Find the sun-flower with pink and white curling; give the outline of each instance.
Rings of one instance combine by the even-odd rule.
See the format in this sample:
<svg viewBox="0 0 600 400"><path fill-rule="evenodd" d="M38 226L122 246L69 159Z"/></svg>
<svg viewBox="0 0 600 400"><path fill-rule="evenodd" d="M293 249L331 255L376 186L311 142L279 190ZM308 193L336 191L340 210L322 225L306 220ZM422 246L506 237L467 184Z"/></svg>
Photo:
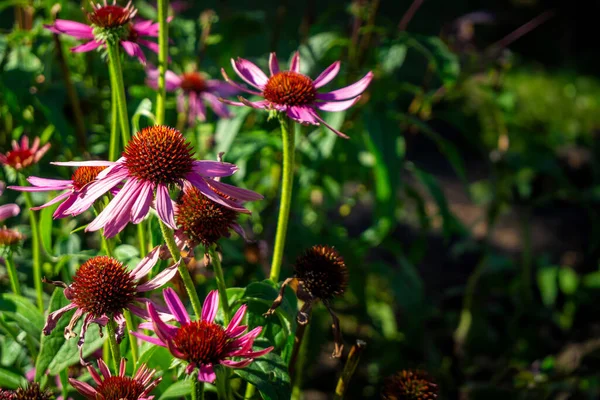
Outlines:
<svg viewBox="0 0 600 400"><path fill-rule="evenodd" d="M64 296L71 302L66 306L49 314L43 330L44 335L49 335L61 317L70 310L76 310L64 331L65 338L69 339L78 335L73 330L79 319L83 318L83 322L78 343L81 364L85 364L82 357L82 348L85 341L86 332L91 323L96 323L101 327L106 325L111 319L117 322L116 339L119 343L123 337L126 323L123 313L125 309L142 318L149 318L145 309L137 305L150 304L150 300L143 297L143 293L156 289L169 282L176 273L179 262L165 269L146 282L142 282L159 260L161 246L157 246L131 270L114 258L107 256L100 256L92 257L79 267L75 273L70 284L59 281L44 281L64 289Z"/></svg>
<svg viewBox="0 0 600 400"><path fill-rule="evenodd" d="M196 160L191 145L178 130L167 126L157 125L142 129L129 141L120 159L115 162L105 161L54 162L58 165L79 166L103 166L107 168L99 173L95 181L88 186L80 199L63 212L67 214L77 214L93 205L96 200L110 190L123 183L117 194L94 220L86 227L86 231L96 231L104 228L104 236L108 238L115 236L130 222L136 224L141 222L149 212L152 205L155 209L159 218L172 229L176 229L174 206L169 194L170 189L181 188L187 183L196 188L204 195L215 202L233 210L244 213L251 213L239 203L245 201L261 200L263 196L252 191L220 182L219 178L233 175L239 169L234 164L208 160Z"/></svg>
<svg viewBox="0 0 600 400"><path fill-rule="evenodd" d="M293 56L288 71L281 71L275 53L271 53L269 59L270 76L266 75L258 66L248 60L240 58L231 61L232 66L237 75L252 88L233 82L222 68L222 73L225 80L243 92L264 98L263 100L251 101L239 96L239 102L221 99L224 103L236 106L247 106L259 109L273 110L285 113L290 118L302 124L324 125L340 137L348 139L348 136L335 129L323 120L317 111L336 112L346 110L357 103L373 78L373 73L369 72L362 78L356 82L346 87L328 92L319 92L321 88L332 81L340 71L340 62L336 61L326 69L314 80L300 72L300 55L297 51Z"/></svg>
<svg viewBox="0 0 600 400"><path fill-rule="evenodd" d="M157 337L148 336L139 332L131 333L144 341L167 348L173 356L187 362L186 373L191 375L197 368L198 372L198 380L211 383L215 381L216 377L214 366L221 365L231 368L243 368L251 364L255 359L272 351L274 347L270 347L256 351L252 350L255 340L262 331L262 327L257 327L246 333L248 327L242 324L247 306L243 305L239 308L226 328L216 323L215 318L218 310L219 298L216 290L210 292L203 305L201 319L196 321L192 321L183 304L173 289L167 288L163 292L166 303L175 320L179 323L179 327L167 324L158 313L152 303L148 303L147 308L151 321L140 325L140 329L152 329Z"/></svg>
<svg viewBox="0 0 600 400"><path fill-rule="evenodd" d="M104 4L91 2L91 11L86 13L89 24L69 20L57 19L53 25L45 25L46 28L55 33L68 35L78 39L87 40L87 42L72 48L71 52L86 52L94 50L101 46L105 46L106 42L118 42L128 55L139 58L140 62L145 63L146 59L140 45L146 47L158 54L158 44L142 37L158 37L158 23L148 20L133 21L138 11L130 1L123 7L117 4L115 0L110 5L104 0Z"/></svg>

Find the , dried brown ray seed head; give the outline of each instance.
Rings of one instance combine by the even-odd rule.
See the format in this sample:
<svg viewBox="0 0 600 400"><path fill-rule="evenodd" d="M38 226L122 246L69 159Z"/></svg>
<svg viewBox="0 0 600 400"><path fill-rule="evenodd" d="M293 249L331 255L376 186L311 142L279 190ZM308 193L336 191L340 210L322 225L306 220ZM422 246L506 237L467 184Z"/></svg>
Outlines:
<svg viewBox="0 0 600 400"><path fill-rule="evenodd" d="M299 256L295 264L295 271L296 277L302 285L302 289L314 298L324 300L328 300L343 294L348 284L348 274L346 265L342 257L333 247L321 245L316 245L307 250L305 253Z"/></svg>
<svg viewBox="0 0 600 400"><path fill-rule="evenodd" d="M192 171L193 163L193 150L191 145L178 130L167 126L157 125L141 129L128 143L123 153L125 164L130 174L140 180L147 181L157 184L179 184L185 179L186 175Z"/></svg>
<svg viewBox="0 0 600 400"><path fill-rule="evenodd" d="M46 390L42 390L38 383L30 383L27 387L23 388L18 388L14 393L13 400L50 400L55 398L50 392Z"/></svg>
<svg viewBox="0 0 600 400"><path fill-rule="evenodd" d="M231 209L215 202L210 199L203 194L195 187L186 186L182 194L179 199L176 214L176 220L177 224L193 244L200 243L207 247L213 244L221 238L229 236L229 231L236 222L238 213ZM230 197L220 194L221 197L229 198Z"/></svg>
<svg viewBox="0 0 600 400"><path fill-rule="evenodd" d="M382 400L432 400L437 399L439 390L437 386L425 371L417 370L402 370L387 378L382 393Z"/></svg>

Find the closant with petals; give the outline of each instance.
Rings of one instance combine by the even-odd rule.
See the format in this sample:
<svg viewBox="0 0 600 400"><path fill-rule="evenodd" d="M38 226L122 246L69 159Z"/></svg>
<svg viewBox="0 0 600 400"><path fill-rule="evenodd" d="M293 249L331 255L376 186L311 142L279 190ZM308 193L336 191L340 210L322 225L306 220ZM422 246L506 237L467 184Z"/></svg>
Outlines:
<svg viewBox="0 0 600 400"><path fill-rule="evenodd" d="M216 178L230 176L239 169L233 164L206 160L195 160L191 145L177 129L159 125L146 128L136 134L127 145L121 158L115 162L101 161L61 162L56 165L89 166L106 166L107 168L98 175L95 182L89 185L83 198L63 212L68 213L78 213L88 208L102 195L124 181L124 185L101 213L87 226L86 231L94 231L104 228L104 235L108 238L115 236L130 222L137 224L147 215L153 202L159 218L172 229L176 229L173 203L168 190L177 187L181 188L186 182L195 187L208 198L224 206L239 212L250 213L237 202L230 200L226 196L243 201L259 200L263 198L260 194L220 182Z"/></svg>
<svg viewBox="0 0 600 400"><path fill-rule="evenodd" d="M134 314L144 318L148 316L143 308L138 307L135 303L150 303L148 299L141 297L142 293L159 288L167 282L176 274L179 262L167 268L145 283L140 282L158 262L160 253L160 247L156 247L134 268L130 272L124 265L114 258L106 256L98 256L91 258L79 267L73 278L73 282L69 285L59 281L46 281L64 289L64 295L71 302L66 306L49 314L43 330L44 335L49 335L63 315L70 310L76 310L64 332L67 339L77 336L73 329L78 320L83 317L84 321L79 336L78 344L81 364L85 364L82 357L82 347L84 343L86 331L91 323L97 323L100 327L105 326L111 318L117 323L116 339L119 343L123 336L126 322L122 312L129 310Z"/></svg>
<svg viewBox="0 0 600 400"><path fill-rule="evenodd" d="M324 125L339 136L348 139L348 136L330 126L321 117L317 111L337 112L345 110L356 104L374 76L371 71L358 81L346 87L321 94L318 90L333 80L340 70L340 62L336 61L326 69L314 80L300 72L300 54L296 52L291 61L289 71L281 71L275 53L270 54L269 62L270 76L268 76L252 62L241 58L231 61L234 70L239 77L253 88L248 88L232 81L222 68L222 74L226 81L235 86L240 90L253 95L262 97L263 100L251 101L239 96L239 102L220 99L227 104L238 106L248 106L259 109L274 110L285 113L288 117L302 124Z"/></svg>
<svg viewBox="0 0 600 400"><path fill-rule="evenodd" d="M156 370L150 370L144 363L139 367L133 377L126 376L126 360L121 358L118 375L112 375L107 365L102 359L98 359L98 365L100 372L99 374L92 365L87 365L87 369L96 385L96 388L84 382L69 378L71 384L85 399L94 400L111 400L115 399L138 400L152 400L155 396L149 394L160 382L161 378L153 379Z"/></svg>
<svg viewBox="0 0 600 400"><path fill-rule="evenodd" d="M21 170L37 163L50 148L50 144L48 143L40 147L40 140L37 136L34 140L32 145L30 146L29 138L26 136L22 136L20 143L14 140L12 142L12 149L4 154L0 153L0 164L9 166L17 170Z"/></svg>
<svg viewBox="0 0 600 400"><path fill-rule="evenodd" d="M20 191L29 192L59 191L64 190L64 192L48 202L40 206L32 208L32 210L38 210L63 201L57 208L52 216L55 218L63 218L72 215L76 215L77 213L68 214L64 212L85 195L87 186L95 180L97 176L105 167L86 166L77 168L73 174L70 180L49 179L31 176L26 180L34 186L9 186L9 189ZM79 211L85 211L80 209Z"/></svg>
<svg viewBox="0 0 600 400"><path fill-rule="evenodd" d="M231 114L228 109L219 99L219 97L228 97L236 94L240 91L231 85L221 81L212 79L208 79L200 73L195 71L183 73L179 75L167 69L165 77L166 83L166 90L170 92L179 91L177 98L177 110L181 113L187 113L189 125L193 125L197 120L202 121L206 121L206 111L205 102L219 118L230 118ZM149 69L147 72L147 78L146 83L154 89L158 88L158 69Z"/></svg>
<svg viewBox="0 0 600 400"><path fill-rule="evenodd" d="M57 19L53 25L45 25L46 28L55 33L68 35L78 39L89 40L83 44L72 48L71 52L86 52L94 50L101 46L105 46L107 41L118 41L128 55L138 58L144 64L146 60L140 46L141 44L158 54L158 44L142 37L158 37L158 24L148 20L143 20L135 22L133 20L137 13L137 9L130 2L124 7L117 5L115 0L111 5L104 0L103 4L92 4L92 9L87 15L89 25L74 21Z"/></svg>
<svg viewBox="0 0 600 400"><path fill-rule="evenodd" d="M139 328L152 329L158 337L153 337L137 332L131 332L137 337L153 344L168 348L172 355L187 362L186 373L191 375L194 370L198 368L198 381L213 383L216 378L214 367L219 364L231 368L243 368L251 364L255 359L272 351L273 347L269 347L258 351L251 351L255 340L262 331L262 327L257 327L246 333L248 327L241 324L247 308L245 304L239 308L226 328L214 322L218 310L219 298L217 291L210 291L203 305L201 319L196 321L192 321L181 301L173 289L169 288L162 291L168 308L180 326L176 327L165 323L158 314L152 303L148 303L147 308L152 322L142 323ZM233 357L241 359L236 361Z"/></svg>

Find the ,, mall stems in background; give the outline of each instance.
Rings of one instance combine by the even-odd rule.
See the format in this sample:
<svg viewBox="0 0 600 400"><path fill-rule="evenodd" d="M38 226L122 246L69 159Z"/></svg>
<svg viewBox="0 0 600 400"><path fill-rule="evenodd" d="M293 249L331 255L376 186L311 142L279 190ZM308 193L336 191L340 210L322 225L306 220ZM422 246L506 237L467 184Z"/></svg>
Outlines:
<svg viewBox="0 0 600 400"><path fill-rule="evenodd" d="M28 212L31 230L32 249L33 267L33 276L35 291L36 289L37 304L40 311L44 312L42 279L42 270L39 227L37 218L33 210L30 209L34 207L30 192L23 192L23 194ZM22 186L27 186L27 182L25 178L22 174L19 174L19 184Z"/></svg>
<svg viewBox="0 0 600 400"><path fill-rule="evenodd" d="M198 380L196 376L192 375L193 384L192 395L192 399L195 400L204 400L204 383Z"/></svg>
<svg viewBox="0 0 600 400"><path fill-rule="evenodd" d="M21 295L21 291L16 269L13 258L12 252L9 248L7 256L6 254L5 261L7 271L12 289L15 295Z"/></svg>
<svg viewBox="0 0 600 400"><path fill-rule="evenodd" d="M421 6L423 4L424 0L414 0L408 9L402 17L398 25L398 30L401 31L405 31L409 23L412 19L417 11Z"/></svg>
<svg viewBox="0 0 600 400"><path fill-rule="evenodd" d="M101 241L101 246L106 255L110 257L113 257L111 244L112 245L111 241L105 237L103 233L102 232L99 236ZM93 211L96 218L99 214L99 210L95 207L93 207Z"/></svg>
<svg viewBox="0 0 600 400"><path fill-rule="evenodd" d="M246 390L244 396L244 400L249 400L253 398L256 392L256 387L250 383L248 381L246 388Z"/></svg>
<svg viewBox="0 0 600 400"><path fill-rule="evenodd" d="M158 69L159 73L158 80L158 90L156 104L156 125L163 125L165 121L166 84L166 80L165 76L167 68L168 58L168 25L167 16L169 3L168 0L158 0L157 8L158 12L159 31L158 42L159 49L158 58Z"/></svg>
<svg viewBox="0 0 600 400"><path fill-rule="evenodd" d="M61 395L63 399L69 399L68 394L70 383L69 385L68 376L68 369L64 369L60 371L59 372L59 377L62 388L60 389L61 391Z"/></svg>
<svg viewBox="0 0 600 400"><path fill-rule="evenodd" d="M107 256L112 257L112 252L109 241L105 238L103 234L99 235L101 236L102 247Z"/></svg>
<svg viewBox="0 0 600 400"><path fill-rule="evenodd" d="M274 282L278 282L279 278L284 250L290 210L292 194L294 171L295 135L295 126L293 120L284 116L280 116L280 122L282 135L283 151L283 163L282 186L279 214L272 262L270 274L270 279Z"/></svg>
<svg viewBox="0 0 600 400"><path fill-rule="evenodd" d="M297 326L296 337L294 348L294 353L291 357L289 367L290 377L292 380L292 391L291 400L301 400L302 396L302 383L304 376L304 367L306 360L309 342L308 337L310 329L310 321L304 325ZM301 329L301 333L297 331Z"/></svg>
<svg viewBox="0 0 600 400"><path fill-rule="evenodd" d="M120 58L120 52L118 43L107 43L109 63L112 85L112 91L116 93L117 106L120 125L121 135L123 142L123 147L125 147L131 137L124 84Z"/></svg>
<svg viewBox="0 0 600 400"><path fill-rule="evenodd" d="M230 320L230 308L226 288L225 280L220 259L218 254L216 250L216 245L211 245L208 250L210 255L211 262L213 266L215 272L220 300L220 303L222 306L224 314L224 321L226 327Z"/></svg>
<svg viewBox="0 0 600 400"><path fill-rule="evenodd" d="M145 221L141 221L137 226L137 230L138 238L139 245L140 257L144 257L147 253L147 249L148 249L146 241L146 225Z"/></svg>
<svg viewBox="0 0 600 400"><path fill-rule="evenodd" d="M136 328L133 322L132 313L128 310L123 311L123 315L126 321L126 327L128 334L130 344L132 359L134 367L134 372L137 366L138 354L138 344L137 339L131 332L135 331Z"/></svg>
<svg viewBox="0 0 600 400"><path fill-rule="evenodd" d="M105 340L102 346L102 359L105 360L110 360L111 358L111 354L109 342L108 340Z"/></svg>
<svg viewBox="0 0 600 400"><path fill-rule="evenodd" d="M111 125L110 130L109 153L109 161L116 161L119 157L119 129L118 125L119 121L118 114L118 97L116 91L117 91L113 77L112 69L110 72L111 90Z"/></svg>
<svg viewBox="0 0 600 400"><path fill-rule="evenodd" d="M353 376L359 362L361 354L366 346L366 342L361 340L357 340L355 345L353 345L350 351L345 365L342 374L339 379L336 388L335 393L334 400L341 400L343 399L348 388L349 383Z"/></svg>
<svg viewBox="0 0 600 400"><path fill-rule="evenodd" d="M468 278L463 297L463 304L458 325L453 336L455 349L455 353L458 357L463 355L464 346L470 331L472 324L472 314L475 294L479 280L484 273L489 263L491 250L491 241L494 229L498 218L500 207L499 203L495 199L488 208L487 227L487 231L483 242L482 257L474 270Z"/></svg>
<svg viewBox="0 0 600 400"><path fill-rule="evenodd" d="M119 345L116 340L116 336L115 321L111 318L106 325L108 337L108 340L111 352L114 365L113 366L115 371L118 371L121 357L120 353L120 349Z"/></svg>
<svg viewBox="0 0 600 400"><path fill-rule="evenodd" d="M178 270L190 299L195 314L198 320L201 316L202 307L200 301L190 274L184 261L182 260L178 266ZM173 262L177 262L180 257L177 257L180 253L175 242L173 232L163 221L159 219L160 228L164 239L170 252Z"/></svg>
<svg viewBox="0 0 600 400"><path fill-rule="evenodd" d="M523 293L523 303L527 306L531 306L533 299L533 291L532 293L533 284L532 280L533 276L533 263L534 265L532 246L532 232L531 228L532 224L531 217L531 211L529 207L526 207L521 218L522 226L522 244L523 248L522 253L522 277L521 281Z"/></svg>
<svg viewBox="0 0 600 400"><path fill-rule="evenodd" d="M65 57L61 40L59 35L55 33L53 37L55 44L57 56L63 77L67 94L71 107L75 124L75 130L79 151L86 151L86 130L83 115L81 108L79 97L71 78L71 74Z"/></svg>

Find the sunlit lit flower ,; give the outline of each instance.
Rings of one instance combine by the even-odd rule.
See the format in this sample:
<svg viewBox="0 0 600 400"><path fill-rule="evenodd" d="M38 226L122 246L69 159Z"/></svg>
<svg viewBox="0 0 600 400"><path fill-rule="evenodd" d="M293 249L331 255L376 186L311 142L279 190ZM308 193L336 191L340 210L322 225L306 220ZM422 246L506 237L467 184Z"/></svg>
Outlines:
<svg viewBox="0 0 600 400"><path fill-rule="evenodd" d="M148 303L147 307L151 322L141 324L139 328L152 329L158 337L151 337L138 332L132 332L135 336L151 343L168 348L172 355L187 362L186 373L191 374L197 367L199 380L212 383L217 378L213 367L219 364L231 368L243 368L251 364L254 359L270 352L274 347L270 347L257 351L252 351L254 341L261 331L263 327L257 327L244 334L248 327L241 324L246 311L246 304L240 307L226 328L214 322L218 310L219 298L216 290L209 293L203 305L201 319L197 321L191 321L189 316L181 301L173 289L169 288L162 291L168 308L180 326L178 327L166 324L157 313L152 303ZM232 356L241 360L231 360Z"/></svg>
<svg viewBox="0 0 600 400"><path fill-rule="evenodd" d="M9 390L4 389L0 389L0 400L13 400L15 396L14 392Z"/></svg>
<svg viewBox="0 0 600 400"><path fill-rule="evenodd" d="M47 207L64 200L57 208L52 216L55 218L62 218L71 215L75 215L78 213L73 213L69 214L64 212L85 194L86 187L90 184L105 167L100 167L89 166L77 168L69 180L49 179L32 176L28 177L27 181L33 185L29 187L19 186L9 186L9 189L20 191L30 192L59 191L64 190L64 192L48 202L40 206L31 208L37 210ZM85 210L78 209L81 212Z"/></svg>
<svg viewBox="0 0 600 400"><path fill-rule="evenodd" d="M23 136L20 143L14 140L12 142L12 150L10 150L4 154L0 153L0 164L9 166L17 170L21 170L37 163L50 148L49 142L40 148L40 139L36 136L31 147L27 136Z"/></svg>
<svg viewBox="0 0 600 400"><path fill-rule="evenodd" d="M180 188L187 182L195 187L208 198L224 206L240 212L249 213L242 205L224 196L242 201L261 200L262 196L254 192L219 182L216 178L230 176L239 169L233 164L215 161L195 160L191 145L178 130L165 126L158 125L146 128L137 133L128 143L121 158L115 162L104 161L58 162L53 164L77 166L104 166L108 167L97 176L96 181L88 186L82 199L63 212L68 213L77 213L88 208L101 196L123 181L124 185L101 213L87 226L86 231L94 231L104 228L104 236L109 237L116 235L130 222L136 224L142 221L153 204L160 219L172 229L176 229L174 207L168 189Z"/></svg>
<svg viewBox="0 0 600 400"><path fill-rule="evenodd" d="M340 62L336 61L326 69L314 80L300 72L300 56L297 51L292 58L289 71L280 71L279 64L275 53L270 54L269 62L270 76L268 76L252 62L241 58L231 61L234 70L238 76L255 89L250 89L232 81L222 68L222 72L224 79L246 93L262 97L261 101L250 101L240 96L238 102L221 99L227 104L239 106L248 106L259 109L274 110L286 113L288 117L303 124L321 125L321 123L342 138L349 137L329 125L321 118L317 111L325 111L334 112L346 110L356 103L371 81L373 76L372 72L368 72L363 78L351 85L331 92L319 93L319 89L334 79L340 70Z"/></svg>
<svg viewBox="0 0 600 400"><path fill-rule="evenodd" d="M343 342L338 319L330 304L334 297L342 295L348 285L348 274L346 265L342 257L332 246L317 245L310 248L297 258L294 268L295 276L287 279L283 282L278 296L265 316L272 315L282 302L285 287L291 283L297 284L297 295L304 303L296 318L299 324L307 324L312 306L314 302L321 300L333 318L334 341L335 347L332 357L340 357L343 349Z"/></svg>
<svg viewBox="0 0 600 400"><path fill-rule="evenodd" d="M45 25L46 28L55 33L62 33L88 42L70 49L74 52L86 52L94 50L108 42L119 42L127 54L133 57L137 57L144 64L146 59L139 45L143 45L158 54L158 44L147 40L141 37L158 37L158 24L148 20L134 22L133 18L137 15L137 10L129 1L125 7L117 5L115 0L110 5L104 0L103 4L92 4L92 10L86 14L90 25L70 20L57 19L53 25Z"/></svg>
<svg viewBox="0 0 600 400"><path fill-rule="evenodd" d="M51 392L47 390L42 389L38 383L29 383L27 386L18 388L14 392L14 397L11 399L18 400L51 400L55 398Z"/></svg>
<svg viewBox="0 0 600 400"><path fill-rule="evenodd" d="M438 396L438 387L429 376L426 372L419 370L402 370L387 378L382 392L382 400L435 400Z"/></svg>
<svg viewBox="0 0 600 400"><path fill-rule="evenodd" d="M142 293L158 288L166 283L176 274L179 262L167 268L145 283L140 282L150 271L158 261L161 247L156 247L130 271L121 263L112 257L104 256L98 256L91 258L80 266L73 277L73 282L69 285L59 281L44 281L63 288L65 297L70 301L68 305L49 314L43 330L44 335L49 335L63 315L70 310L76 310L70 322L65 329L64 334L67 339L77 336L73 329L78 320L85 315L79 338L78 344L82 365L82 347L84 343L86 331L91 323L97 323L101 328L112 318L117 323L116 338L118 342L122 339L125 327L125 319L122 312L128 309L134 314L147 319L146 311L134 303L149 303L148 299L141 297Z"/></svg>
<svg viewBox="0 0 600 400"><path fill-rule="evenodd" d="M89 372L96 385L96 388L84 382L69 378L69 381L76 390L87 399L92 400L152 400L155 396L149 394L160 382L161 378L152 379L156 371L148 369L146 364L142 364L137 370L133 378L125 376L126 370L126 360L121 358L118 375L113 376L105 362L101 359L98 359L98 365L100 374L90 365L86 366Z"/></svg>
<svg viewBox="0 0 600 400"><path fill-rule="evenodd" d="M176 221L178 228L176 233L179 239L192 248L199 244L208 247L215 243L221 238L230 236L230 230L233 230L245 239L245 234L242 228L237 222L239 212L223 205L215 202L207 197L199 190L191 185L186 184L182 193L179 197L175 209ZM223 196L228 199L233 200L228 196Z"/></svg>
<svg viewBox="0 0 600 400"><path fill-rule="evenodd" d="M219 97L227 97L239 93L238 89L227 83L217 80L208 79L199 72L188 72L178 75L171 71L167 70L165 75L167 91L179 91L177 98L177 106L178 112L188 114L188 124L193 125L197 120L206 121L206 112L205 103L208 104L215 114L221 118L230 118L231 114L227 108L219 99ZM146 83L152 88L157 89L158 73L158 69L148 69Z"/></svg>

